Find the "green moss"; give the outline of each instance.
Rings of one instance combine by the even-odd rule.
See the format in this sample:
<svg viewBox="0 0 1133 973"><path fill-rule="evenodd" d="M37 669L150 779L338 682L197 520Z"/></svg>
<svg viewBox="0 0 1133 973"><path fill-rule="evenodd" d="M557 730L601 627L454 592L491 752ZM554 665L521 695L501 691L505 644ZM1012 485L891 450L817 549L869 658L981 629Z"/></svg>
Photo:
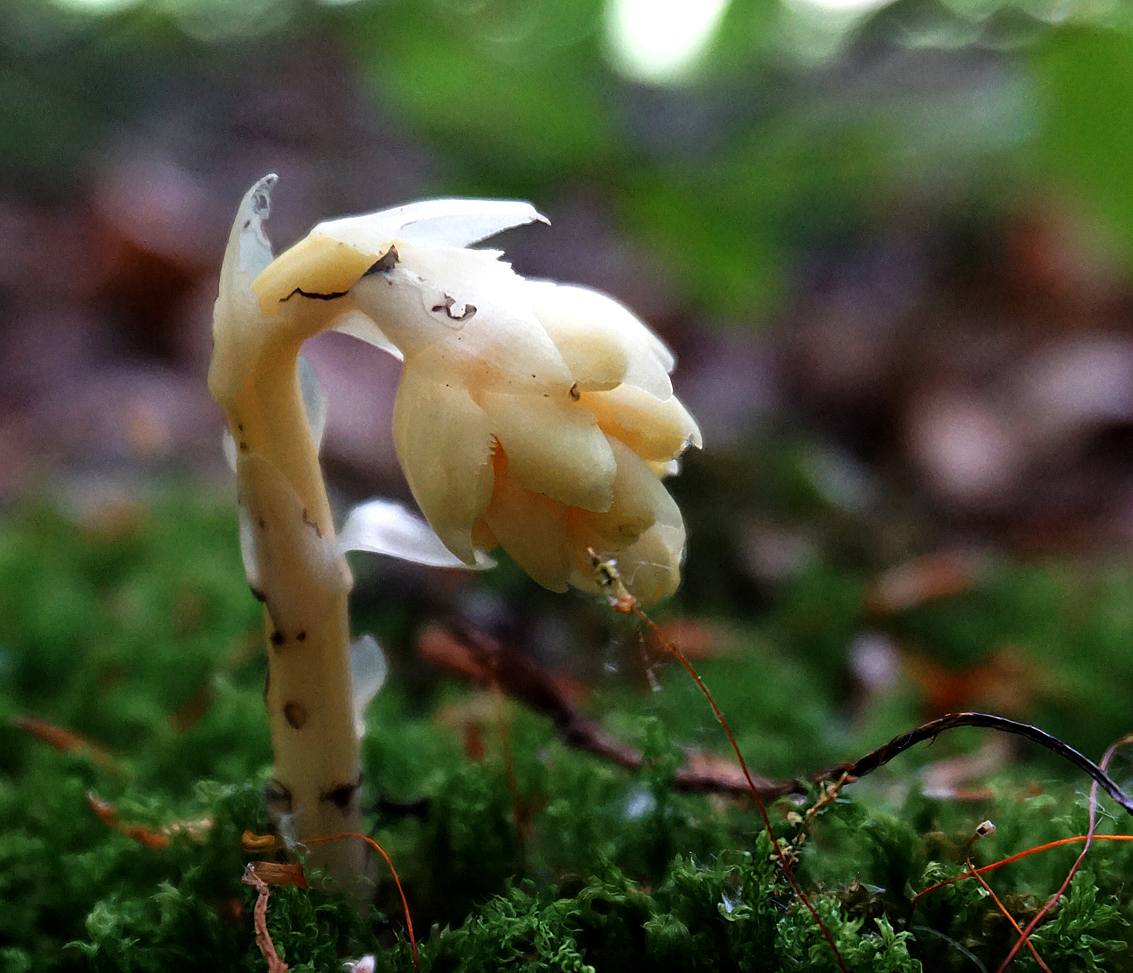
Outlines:
<svg viewBox="0 0 1133 973"><path fill-rule="evenodd" d="M262 710L257 607L243 581L230 510L181 493L110 532L79 528L47 508L25 509L0 528L0 902L0 968L7 970L263 970L252 927L253 890L243 884L242 831L266 829L262 790L270 760ZM364 748L368 798L417 803L415 813L384 812L370 821L400 871L416 923L424 971L581 970L644 966L658 970L833 970L830 944L785 882L756 812L747 802L678 792L674 777L688 743L722 752L724 740L700 696L678 669L656 673L661 691L644 694L625 681L606 687L601 717L610 730L645 753L643 770L630 772L563 746L548 721L504 700L471 706L468 691L443 680L420 682L411 697L398 678L395 645L395 677L371 710ZM976 733L938 743L843 791L802 830L783 806L771 809L773 824L796 858L795 871L850 970L962 970L999 965L1014 934L984 889L971 880L953 882L911 904L917 891L965 872L964 849L978 821L991 818L998 830L971 849L980 863L1086 830L1084 782L1046 767L1038 793L1027 769L1005 770L977 804L926 798L912 784L916 764L980 744ZM735 620L737 654L701 665L754 768L774 774L799 773L868 750L892 713L832 736L843 697L825 666L793 654L802 645L827 654L862 618L862 581L846 572L824 602L818 573L785 594L761 627ZM1007 568L955 609L978 608L960 621L944 606L895 619L893 626L969 658L972 645L1008 637L1049 650L1054 677L1100 653L1123 685L1128 579L1120 570L1088 577L1059 567ZM292 970L340 970L342 961L375 951L381 971L413 969L395 886L383 877L373 910L362 911L330 892L274 887L267 927ZM1127 843L1098 842L1067 894L1032 940L1052 969L1112 970L1128 959L1131 854ZM987 877L1019 922L1025 922L1058 887L1080 849L1077 845L1025 858ZM82 751L63 754L8 722L16 716L41 718L81 733L114 755L109 766ZM114 804L121 821L155 831L181 821L165 848L147 847L100 821L87 802L89 791ZM486 754L470 760L452 712L476 711ZM1063 697L1044 704L1067 722L1082 712ZM1103 690L1084 678L1078 687L1093 707ZM1117 714L1091 732L1115 735ZM1018 969L1034 967L1024 951Z"/></svg>

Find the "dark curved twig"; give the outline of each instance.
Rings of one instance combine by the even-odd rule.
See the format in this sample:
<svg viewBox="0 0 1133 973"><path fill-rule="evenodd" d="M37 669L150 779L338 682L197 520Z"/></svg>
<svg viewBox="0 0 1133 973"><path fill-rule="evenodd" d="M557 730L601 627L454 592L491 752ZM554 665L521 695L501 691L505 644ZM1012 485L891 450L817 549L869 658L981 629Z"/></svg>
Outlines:
<svg viewBox="0 0 1133 973"><path fill-rule="evenodd" d="M1026 738L1064 758L1088 775L1116 802L1128 812L1133 815L1133 801L1103 769L1072 747L1050 734L1031 725L995 715L975 712L964 712L949 715L933 720L897 737L853 762L841 764L815 775L812 780L816 783L840 779L844 774L857 779L872 772L919 743L932 740L942 732L964 726L990 728Z"/></svg>

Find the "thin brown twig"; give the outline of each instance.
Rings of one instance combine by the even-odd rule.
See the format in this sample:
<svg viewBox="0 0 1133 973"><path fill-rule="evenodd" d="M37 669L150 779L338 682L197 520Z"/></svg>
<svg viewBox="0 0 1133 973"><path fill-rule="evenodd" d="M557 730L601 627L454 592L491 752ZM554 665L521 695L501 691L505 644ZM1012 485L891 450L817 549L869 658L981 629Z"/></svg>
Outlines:
<svg viewBox="0 0 1133 973"><path fill-rule="evenodd" d="M963 712L944 716L921 725L893 739L853 762L841 764L815 775L811 779L816 782L838 778L845 772L857 778L867 775L921 742L933 740L943 732L963 726L993 729L1029 739L1069 761L1091 777L1109 796L1129 813L1133 815L1133 799L1101 768L1072 747L1050 734L1036 727L1000 716L975 712Z"/></svg>
<svg viewBox="0 0 1133 973"><path fill-rule="evenodd" d="M418 641L419 651L426 660L474 684L496 687L507 696L550 718L560 739L569 746L587 752L630 770L640 770L645 759L640 751L615 739L598 722L581 711L566 695L551 675L537 665L526 655L479 631L463 630L458 633L445 626L433 623L422 632ZM700 760L692 759L676 771L675 787L683 791L748 795L750 786L738 766L709 764ZM774 799L794 793L805 793L805 785L798 780L783 784L752 776L757 791L763 799Z"/></svg>
<svg viewBox="0 0 1133 973"><path fill-rule="evenodd" d="M257 891L257 899L254 909L254 920L257 944L268 965L269 973L287 973L288 965L281 959L276 950L267 927L266 918L267 901L270 895L269 886L257 875L253 863L248 863L241 880L244 884L254 887Z"/></svg>
<svg viewBox="0 0 1133 973"><path fill-rule="evenodd" d="M612 738L598 722L579 711L556 684L553 678L524 655L479 632L455 632L437 624L426 629L418 642L424 657L473 682L491 686L494 673L499 689L552 719L558 734L565 743L632 770L640 769L643 758L639 751ZM894 738L855 760L834 765L810 776L810 784L842 781L848 784L877 770L913 747L959 727L987 728L1023 737L1063 757L1091 777L1108 795L1132 815L1133 801L1102 768L1059 739L1034 726L992 714L962 711L932 720ZM752 775L750 784L739 767L723 770L685 765L677 771L675 785L681 790L738 795L751 792L752 785L761 800L772 800L806 791L807 783L799 779L777 782Z"/></svg>

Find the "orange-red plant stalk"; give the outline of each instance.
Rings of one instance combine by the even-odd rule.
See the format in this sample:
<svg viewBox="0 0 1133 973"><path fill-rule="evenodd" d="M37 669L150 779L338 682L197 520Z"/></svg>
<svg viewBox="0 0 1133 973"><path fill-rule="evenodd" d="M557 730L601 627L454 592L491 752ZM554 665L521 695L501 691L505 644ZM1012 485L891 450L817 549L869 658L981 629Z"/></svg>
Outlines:
<svg viewBox="0 0 1133 973"><path fill-rule="evenodd" d="M347 832L334 835L306 839L302 844L320 844L348 838L354 838L362 841L378 852L385 861L395 882L403 907L415 970L420 970L418 952L411 915L407 900L397 872L390 858L378 842L369 836L354 832Z"/></svg>

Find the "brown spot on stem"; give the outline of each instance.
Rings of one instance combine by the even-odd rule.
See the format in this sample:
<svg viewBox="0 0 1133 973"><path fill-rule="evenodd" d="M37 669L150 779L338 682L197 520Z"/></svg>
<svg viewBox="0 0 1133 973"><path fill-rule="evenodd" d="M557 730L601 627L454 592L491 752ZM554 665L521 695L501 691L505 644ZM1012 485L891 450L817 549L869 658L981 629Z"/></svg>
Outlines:
<svg viewBox="0 0 1133 973"><path fill-rule="evenodd" d="M320 801L332 803L343 815L347 812L362 783L362 777L360 773L357 783L351 784L341 784L324 793L320 794Z"/></svg>
<svg viewBox="0 0 1133 973"><path fill-rule="evenodd" d="M576 380L569 389L569 396L574 401L580 401L581 395L578 382Z"/></svg>
<svg viewBox="0 0 1133 973"><path fill-rule="evenodd" d="M266 602L266 595L263 590L255 586L250 586L251 592L256 599L258 601L262 603Z"/></svg>
<svg viewBox="0 0 1133 973"><path fill-rule="evenodd" d="M274 630L270 636L270 641L273 646L277 648L281 647L285 643L286 639L284 635L278 630Z"/></svg>
<svg viewBox="0 0 1133 973"><path fill-rule="evenodd" d="M296 730L300 730L306 724L308 717L308 713L303 705L295 701L289 701L284 705L283 710L285 718L290 726Z"/></svg>
<svg viewBox="0 0 1133 973"><path fill-rule="evenodd" d="M321 529L316 521L310 519L308 511L305 507L302 512L302 517L304 524L313 529L319 539L322 539L323 535Z"/></svg>
<svg viewBox="0 0 1133 973"><path fill-rule="evenodd" d="M302 642L306 640L307 634L305 631L299 631L296 635L295 639L299 642Z"/></svg>

